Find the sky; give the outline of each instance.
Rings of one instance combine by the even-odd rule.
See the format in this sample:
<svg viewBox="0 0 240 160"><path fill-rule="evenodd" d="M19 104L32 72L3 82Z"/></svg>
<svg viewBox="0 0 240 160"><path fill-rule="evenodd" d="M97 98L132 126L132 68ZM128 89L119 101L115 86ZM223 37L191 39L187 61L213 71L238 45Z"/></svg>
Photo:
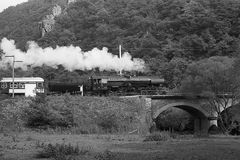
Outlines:
<svg viewBox="0 0 240 160"><path fill-rule="evenodd" d="M1 12L5 9L11 6L16 6L16 5L27 1L29 0L0 0L0 12Z"/></svg>

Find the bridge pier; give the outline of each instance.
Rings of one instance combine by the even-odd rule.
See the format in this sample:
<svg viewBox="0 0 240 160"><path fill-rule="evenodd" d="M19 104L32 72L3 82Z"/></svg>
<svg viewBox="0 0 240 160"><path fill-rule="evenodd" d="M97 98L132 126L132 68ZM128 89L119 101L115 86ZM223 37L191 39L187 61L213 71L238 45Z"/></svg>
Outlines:
<svg viewBox="0 0 240 160"><path fill-rule="evenodd" d="M217 121L218 117L217 119L218 115L217 112L213 112L211 117L209 117L210 122L210 126L214 125L218 127Z"/></svg>
<svg viewBox="0 0 240 160"><path fill-rule="evenodd" d="M214 126L218 127L218 125L217 118L216 118L212 120L210 120L210 126L216 125Z"/></svg>
<svg viewBox="0 0 240 160"><path fill-rule="evenodd" d="M152 119L151 110L151 99L149 98L141 98L140 100L141 104L140 113L139 119L140 123L138 128L139 134L144 135L146 135L150 133L150 129L153 125L154 123Z"/></svg>

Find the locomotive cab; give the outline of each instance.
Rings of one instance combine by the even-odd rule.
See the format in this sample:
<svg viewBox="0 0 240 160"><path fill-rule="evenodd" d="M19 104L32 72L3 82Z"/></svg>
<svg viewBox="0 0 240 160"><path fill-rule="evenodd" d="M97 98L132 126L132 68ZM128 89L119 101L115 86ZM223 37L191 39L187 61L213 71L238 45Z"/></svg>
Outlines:
<svg viewBox="0 0 240 160"><path fill-rule="evenodd" d="M90 89L92 93L90 94L95 95L106 95L108 94L108 90L107 83L108 82L107 77L101 76L92 76L89 78L90 84Z"/></svg>

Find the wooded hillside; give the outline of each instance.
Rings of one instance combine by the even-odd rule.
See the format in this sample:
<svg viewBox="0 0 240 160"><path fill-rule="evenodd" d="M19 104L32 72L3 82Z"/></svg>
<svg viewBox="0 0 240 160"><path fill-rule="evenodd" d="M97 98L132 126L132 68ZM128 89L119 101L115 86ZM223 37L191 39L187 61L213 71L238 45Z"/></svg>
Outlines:
<svg viewBox="0 0 240 160"><path fill-rule="evenodd" d="M106 46L114 54L118 54L118 45L122 43L123 51L129 51L133 57L143 58L146 62L149 68L148 74L161 75L174 87L180 82L189 63L214 56L219 56L238 57L240 42L239 36L240 32L240 21L239 17L240 13L240 1L236 0L78 0L74 3L67 5L66 0L57 1L55 0L31 0L28 2L15 7L11 7L0 13L0 38L5 37L16 40L18 46L21 50L25 50L27 45L26 41L33 40L43 47L52 46L52 47L73 45L80 46L85 52L95 47L101 48ZM56 19L54 30L41 37L38 24L48 13L57 2L63 8L64 13ZM57 73L53 70L52 80L63 73ZM78 75L83 73L75 71Z"/></svg>

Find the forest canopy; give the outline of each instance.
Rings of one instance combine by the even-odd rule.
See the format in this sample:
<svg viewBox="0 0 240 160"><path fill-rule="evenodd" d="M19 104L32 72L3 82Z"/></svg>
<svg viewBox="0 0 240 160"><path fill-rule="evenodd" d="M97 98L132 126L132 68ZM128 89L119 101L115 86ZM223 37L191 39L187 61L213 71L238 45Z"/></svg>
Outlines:
<svg viewBox="0 0 240 160"><path fill-rule="evenodd" d="M0 38L6 37L15 40L17 45L21 50L25 51L27 47L27 41L35 41L42 47L46 47L67 46L72 45L81 47L82 50L87 51L95 47L100 48L107 47L111 53L118 54L118 45L121 44L124 51L128 51L134 58L140 58L144 59L148 67L148 72L144 74L157 75L164 77L172 88L179 86L189 65L195 62L200 64L202 59L207 59L216 56L233 58L237 58L240 48L240 21L239 17L240 13L240 1L236 0L116 0L78 0L73 4L67 5L66 0L30 0L18 6L9 8L0 13ZM90 72L80 71L69 72L62 69L54 69L47 66L28 69L28 72L18 71L17 75L38 75L50 80L54 80L65 77L77 77ZM64 13L57 17L53 30L42 37L38 24L49 12L57 2L63 9ZM9 75L8 71L3 71L0 76Z"/></svg>

